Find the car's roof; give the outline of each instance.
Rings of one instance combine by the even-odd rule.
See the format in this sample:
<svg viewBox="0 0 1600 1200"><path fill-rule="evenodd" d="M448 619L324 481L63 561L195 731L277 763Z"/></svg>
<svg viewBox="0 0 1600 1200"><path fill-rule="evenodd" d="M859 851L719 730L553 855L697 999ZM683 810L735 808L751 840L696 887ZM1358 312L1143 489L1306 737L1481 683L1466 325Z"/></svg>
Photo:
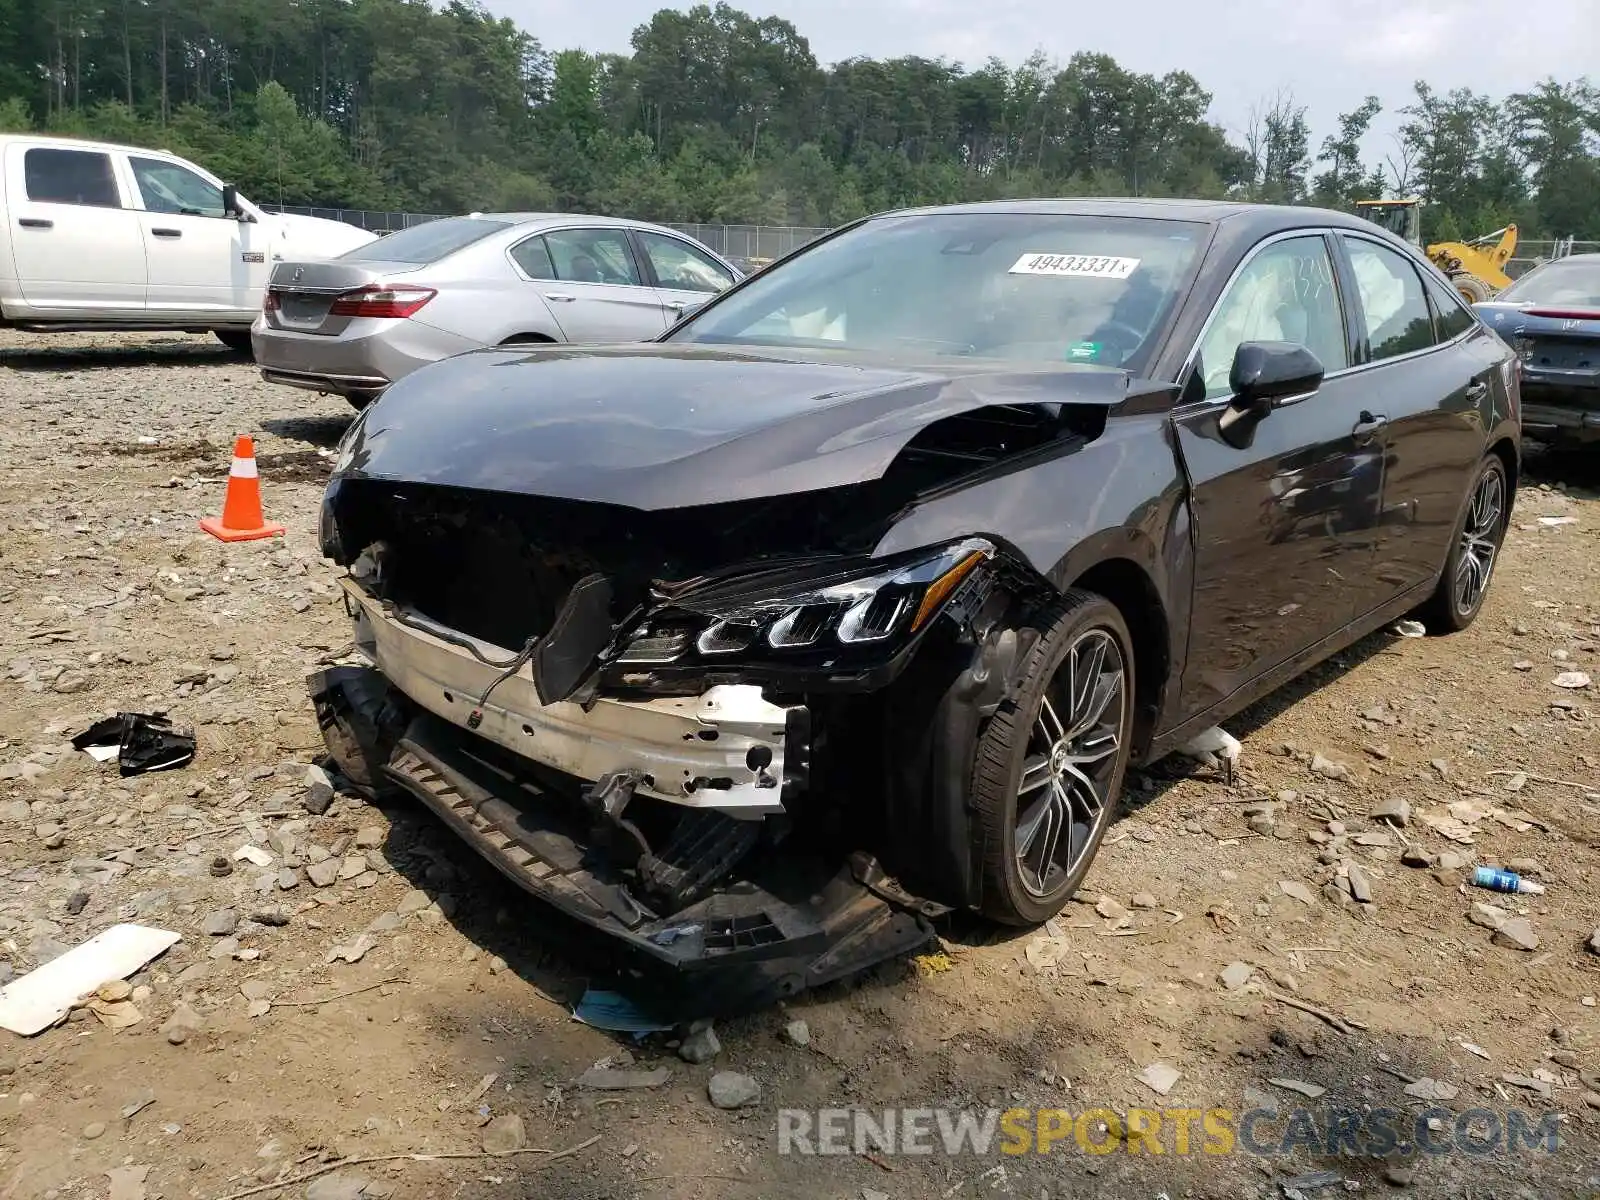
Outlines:
<svg viewBox="0 0 1600 1200"><path fill-rule="evenodd" d="M1261 232L1323 224L1371 231L1373 224L1359 216L1321 208L1178 198L1064 198L1052 199L1006 200L902 210L893 215L960 214L1023 214L1053 216L1074 215L1179 220L1209 223L1242 222L1259 228Z"/></svg>
<svg viewBox="0 0 1600 1200"><path fill-rule="evenodd" d="M473 218L510 222L518 226L593 225L620 226L661 232L683 237L687 235L663 226L632 219L580 213L512 212L476 212L468 215Z"/></svg>
<svg viewBox="0 0 1600 1200"><path fill-rule="evenodd" d="M0 133L0 146L17 142L54 148L161 155L176 159L180 157L174 152L167 149L107 142L90 139L53 135L26 133L22 134Z"/></svg>

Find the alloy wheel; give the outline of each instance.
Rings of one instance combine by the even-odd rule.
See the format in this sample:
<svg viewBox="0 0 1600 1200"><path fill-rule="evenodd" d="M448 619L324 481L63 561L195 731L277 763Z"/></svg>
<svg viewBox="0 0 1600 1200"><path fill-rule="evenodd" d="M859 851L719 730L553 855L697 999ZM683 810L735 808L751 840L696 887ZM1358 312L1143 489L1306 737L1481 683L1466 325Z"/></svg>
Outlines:
<svg viewBox="0 0 1600 1200"><path fill-rule="evenodd" d="M1495 561L1504 517L1505 489L1503 477L1499 471L1491 469L1482 474L1470 504L1460 537L1459 556L1453 584L1452 598L1458 612L1464 616L1475 611L1486 591Z"/></svg>
<svg viewBox="0 0 1600 1200"><path fill-rule="evenodd" d="M1119 759L1127 691L1127 672L1120 645L1107 630L1096 628L1085 631L1073 643L1043 695L1038 714L1031 729L1016 802L1015 848L1019 878L1029 895L1045 898L1076 872L1110 814L1110 792Z"/></svg>

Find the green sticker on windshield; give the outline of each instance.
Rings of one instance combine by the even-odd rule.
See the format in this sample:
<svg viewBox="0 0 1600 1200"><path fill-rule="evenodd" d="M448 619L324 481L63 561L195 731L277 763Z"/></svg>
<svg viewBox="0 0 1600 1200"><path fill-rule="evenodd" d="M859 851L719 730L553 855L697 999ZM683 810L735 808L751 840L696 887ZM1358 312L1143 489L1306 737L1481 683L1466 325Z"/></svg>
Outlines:
<svg viewBox="0 0 1600 1200"><path fill-rule="evenodd" d="M1078 342L1073 344L1068 348L1066 356L1068 361L1097 361L1101 350L1101 344L1097 342Z"/></svg>

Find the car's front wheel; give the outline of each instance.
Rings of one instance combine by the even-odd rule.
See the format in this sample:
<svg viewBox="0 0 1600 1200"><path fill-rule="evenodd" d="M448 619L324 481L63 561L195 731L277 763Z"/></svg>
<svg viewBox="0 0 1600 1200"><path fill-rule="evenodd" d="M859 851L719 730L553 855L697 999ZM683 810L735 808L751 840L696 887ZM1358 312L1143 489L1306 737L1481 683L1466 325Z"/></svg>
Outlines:
<svg viewBox="0 0 1600 1200"><path fill-rule="evenodd" d="M1039 633L1027 655L1018 696L994 715L979 738L972 791L983 872L981 910L994 920L1017 925L1038 924L1058 912L1080 885L1114 815L1129 755L1134 704L1134 666L1128 629L1118 609L1103 597L1074 589L1027 623Z"/></svg>
<svg viewBox="0 0 1600 1200"><path fill-rule="evenodd" d="M1511 496L1504 465L1498 455L1490 454L1481 465L1470 496L1459 523L1435 593L1419 614L1432 632L1457 632L1473 623L1484 603L1510 515Z"/></svg>

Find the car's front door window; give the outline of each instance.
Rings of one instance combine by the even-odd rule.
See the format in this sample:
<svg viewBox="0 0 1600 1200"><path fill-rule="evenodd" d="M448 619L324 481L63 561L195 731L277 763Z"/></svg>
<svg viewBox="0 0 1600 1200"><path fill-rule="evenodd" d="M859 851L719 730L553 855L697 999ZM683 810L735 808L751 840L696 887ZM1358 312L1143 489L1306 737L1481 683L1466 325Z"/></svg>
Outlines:
<svg viewBox="0 0 1600 1200"><path fill-rule="evenodd" d="M1319 234L1284 239L1265 246L1248 261L1219 303L1199 347L1195 369L1204 386L1207 399L1230 395L1229 377L1235 353L1241 343L1255 341L1283 341L1305 346L1317 356L1326 373L1349 367L1344 319L1327 244Z"/></svg>
<svg viewBox="0 0 1600 1200"><path fill-rule="evenodd" d="M677 239L641 230L638 236L653 267L660 286L672 290L712 293L723 291L734 282L732 275L708 256Z"/></svg>
<svg viewBox="0 0 1600 1200"><path fill-rule="evenodd" d="M225 217L221 188L185 167L169 161L130 156L130 163L146 210L165 214L215 217Z"/></svg>

